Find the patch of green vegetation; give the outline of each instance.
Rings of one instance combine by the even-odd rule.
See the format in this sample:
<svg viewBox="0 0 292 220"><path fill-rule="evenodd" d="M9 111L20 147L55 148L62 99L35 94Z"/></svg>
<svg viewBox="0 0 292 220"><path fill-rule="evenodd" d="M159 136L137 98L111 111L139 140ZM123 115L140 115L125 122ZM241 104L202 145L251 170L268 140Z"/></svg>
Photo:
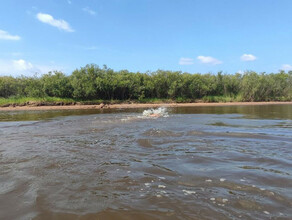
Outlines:
<svg viewBox="0 0 292 220"><path fill-rule="evenodd" d="M175 99L175 102L178 103L191 103L195 102L195 100L188 98L179 97Z"/></svg>
<svg viewBox="0 0 292 220"><path fill-rule="evenodd" d="M147 103L168 103L175 102L179 103L192 102L200 100L204 102L226 102L245 101L249 102L266 101L292 101L292 71L286 72L282 71L268 74L249 71L242 74L222 74L222 71L215 74L183 73L179 71L170 71L158 70L153 72L139 73L130 72L126 70L115 71L105 66L101 68L93 64L74 70L70 76L58 71L50 72L39 77L27 77L23 76L19 77L3 76L0 77L0 105L15 104L21 104L29 102L66 103L78 102L79 104L122 103L128 102Z"/></svg>
<svg viewBox="0 0 292 220"><path fill-rule="evenodd" d="M0 106L4 106L15 105L19 106L30 105L51 105L49 104L56 105L65 105L74 104L76 101L74 99L68 98L48 97L11 97L7 98L0 98Z"/></svg>
<svg viewBox="0 0 292 220"><path fill-rule="evenodd" d="M153 98L152 98L142 98L144 99L134 100L135 103L149 103L153 104L168 103L173 103L174 101L170 99Z"/></svg>
<svg viewBox="0 0 292 220"><path fill-rule="evenodd" d="M202 99L203 102L209 102L207 103L215 102L219 103L234 102L238 102L242 101L240 96L204 96Z"/></svg>

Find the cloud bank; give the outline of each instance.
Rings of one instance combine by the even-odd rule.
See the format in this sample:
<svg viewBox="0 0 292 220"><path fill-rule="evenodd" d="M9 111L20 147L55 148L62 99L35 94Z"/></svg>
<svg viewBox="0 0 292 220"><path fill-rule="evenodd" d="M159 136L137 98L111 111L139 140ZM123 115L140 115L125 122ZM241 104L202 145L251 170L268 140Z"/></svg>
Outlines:
<svg viewBox="0 0 292 220"><path fill-rule="evenodd" d="M292 70L292 65L288 64L283 64L281 68L283 70L288 71Z"/></svg>
<svg viewBox="0 0 292 220"><path fill-rule="evenodd" d="M0 40L18 40L22 39L20 37L16 35L12 35L10 34L6 31L0 29Z"/></svg>
<svg viewBox="0 0 292 220"><path fill-rule="evenodd" d="M41 65L33 64L30 62L23 59L7 60L0 59L0 67L1 65L0 72L0 76L18 76L22 75L29 76L33 76L35 73L44 74L54 70L61 70L62 68L55 65Z"/></svg>
<svg viewBox="0 0 292 220"><path fill-rule="evenodd" d="M60 20L54 19L52 15L48 14L40 13L37 14L37 19L42 22L58 28L58 29L63 30L69 32L74 32L74 31L66 21L61 19Z"/></svg>

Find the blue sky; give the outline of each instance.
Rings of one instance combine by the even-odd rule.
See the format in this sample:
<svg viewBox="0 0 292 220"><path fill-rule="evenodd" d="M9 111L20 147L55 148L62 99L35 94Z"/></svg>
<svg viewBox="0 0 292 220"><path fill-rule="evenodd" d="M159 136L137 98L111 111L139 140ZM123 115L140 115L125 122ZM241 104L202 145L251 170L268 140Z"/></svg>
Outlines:
<svg viewBox="0 0 292 220"><path fill-rule="evenodd" d="M222 71L226 73L234 73L239 71L252 70L260 72L275 72L281 69L292 70L292 0L94 0L0 0L0 75L30 75L36 72L45 73L51 70L60 70L69 74L75 69L90 63L94 63L101 66L104 64L116 70L127 69L131 71L154 71L158 69L186 71L192 73L202 73Z"/></svg>

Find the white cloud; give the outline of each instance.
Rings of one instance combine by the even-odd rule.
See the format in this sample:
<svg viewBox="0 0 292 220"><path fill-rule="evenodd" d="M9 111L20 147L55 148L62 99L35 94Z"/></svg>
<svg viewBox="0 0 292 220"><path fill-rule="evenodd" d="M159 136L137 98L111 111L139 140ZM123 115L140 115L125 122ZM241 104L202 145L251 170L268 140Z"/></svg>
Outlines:
<svg viewBox="0 0 292 220"><path fill-rule="evenodd" d="M0 67L1 65L0 71L0 75L10 75L15 76L23 74L26 75L31 75L36 72L40 72L38 68L37 68L31 63L26 61L22 59L18 59L20 60L0 60Z"/></svg>
<svg viewBox="0 0 292 220"><path fill-rule="evenodd" d="M70 32L74 32L74 31L70 26L65 20L59 20L52 18L54 17L49 14L39 13L37 15L37 19L42 22L58 28L65 31Z"/></svg>
<svg viewBox="0 0 292 220"><path fill-rule="evenodd" d="M68 4L72 4L73 3L69 0L67 0Z"/></svg>
<svg viewBox="0 0 292 220"><path fill-rule="evenodd" d="M59 67L54 64L50 65L37 65L33 64L30 62L23 59L13 60L1 60L0 58L0 67L1 65L0 71L0 75L2 75L9 76L7 75L18 76L23 75L30 76L34 75L36 73L42 74L47 73L50 71L56 70L60 70L63 69Z"/></svg>
<svg viewBox="0 0 292 220"><path fill-rule="evenodd" d="M26 61L22 59L18 59L20 60L14 60L12 61L14 69L18 71L29 71L33 69L34 68L32 64L31 63Z"/></svg>
<svg viewBox="0 0 292 220"><path fill-rule="evenodd" d="M10 34L6 31L0 29L0 41L1 39L4 40L18 40L22 39L20 37L16 35L12 35Z"/></svg>
<svg viewBox="0 0 292 220"><path fill-rule="evenodd" d="M89 14L94 16L95 14L96 16L96 12L92 10L88 7L86 7L82 9L84 12L89 13Z"/></svg>
<svg viewBox="0 0 292 220"><path fill-rule="evenodd" d="M283 64L281 68L283 70L288 71L292 70L292 65L287 64Z"/></svg>
<svg viewBox="0 0 292 220"><path fill-rule="evenodd" d="M184 57L180 58L179 63L179 65L193 65L194 64L194 60L191 58L182 58Z"/></svg>
<svg viewBox="0 0 292 220"><path fill-rule="evenodd" d="M253 61L257 59L257 57L251 54L244 54L239 58L243 61Z"/></svg>
<svg viewBox="0 0 292 220"><path fill-rule="evenodd" d="M219 60L210 56L198 56L197 59L202 63L206 64L210 64L215 65L222 64L222 61Z"/></svg>

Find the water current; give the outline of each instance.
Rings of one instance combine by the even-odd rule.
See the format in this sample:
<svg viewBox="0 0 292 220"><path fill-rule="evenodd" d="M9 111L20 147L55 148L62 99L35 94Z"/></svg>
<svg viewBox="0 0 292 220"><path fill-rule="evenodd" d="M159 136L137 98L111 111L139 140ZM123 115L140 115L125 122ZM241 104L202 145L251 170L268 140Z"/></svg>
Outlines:
<svg viewBox="0 0 292 220"><path fill-rule="evenodd" d="M269 105L267 106L235 106L174 108L149 110L143 109L69 110L57 111L20 111L0 112L0 219L221 219L292 219L292 105Z"/></svg>

